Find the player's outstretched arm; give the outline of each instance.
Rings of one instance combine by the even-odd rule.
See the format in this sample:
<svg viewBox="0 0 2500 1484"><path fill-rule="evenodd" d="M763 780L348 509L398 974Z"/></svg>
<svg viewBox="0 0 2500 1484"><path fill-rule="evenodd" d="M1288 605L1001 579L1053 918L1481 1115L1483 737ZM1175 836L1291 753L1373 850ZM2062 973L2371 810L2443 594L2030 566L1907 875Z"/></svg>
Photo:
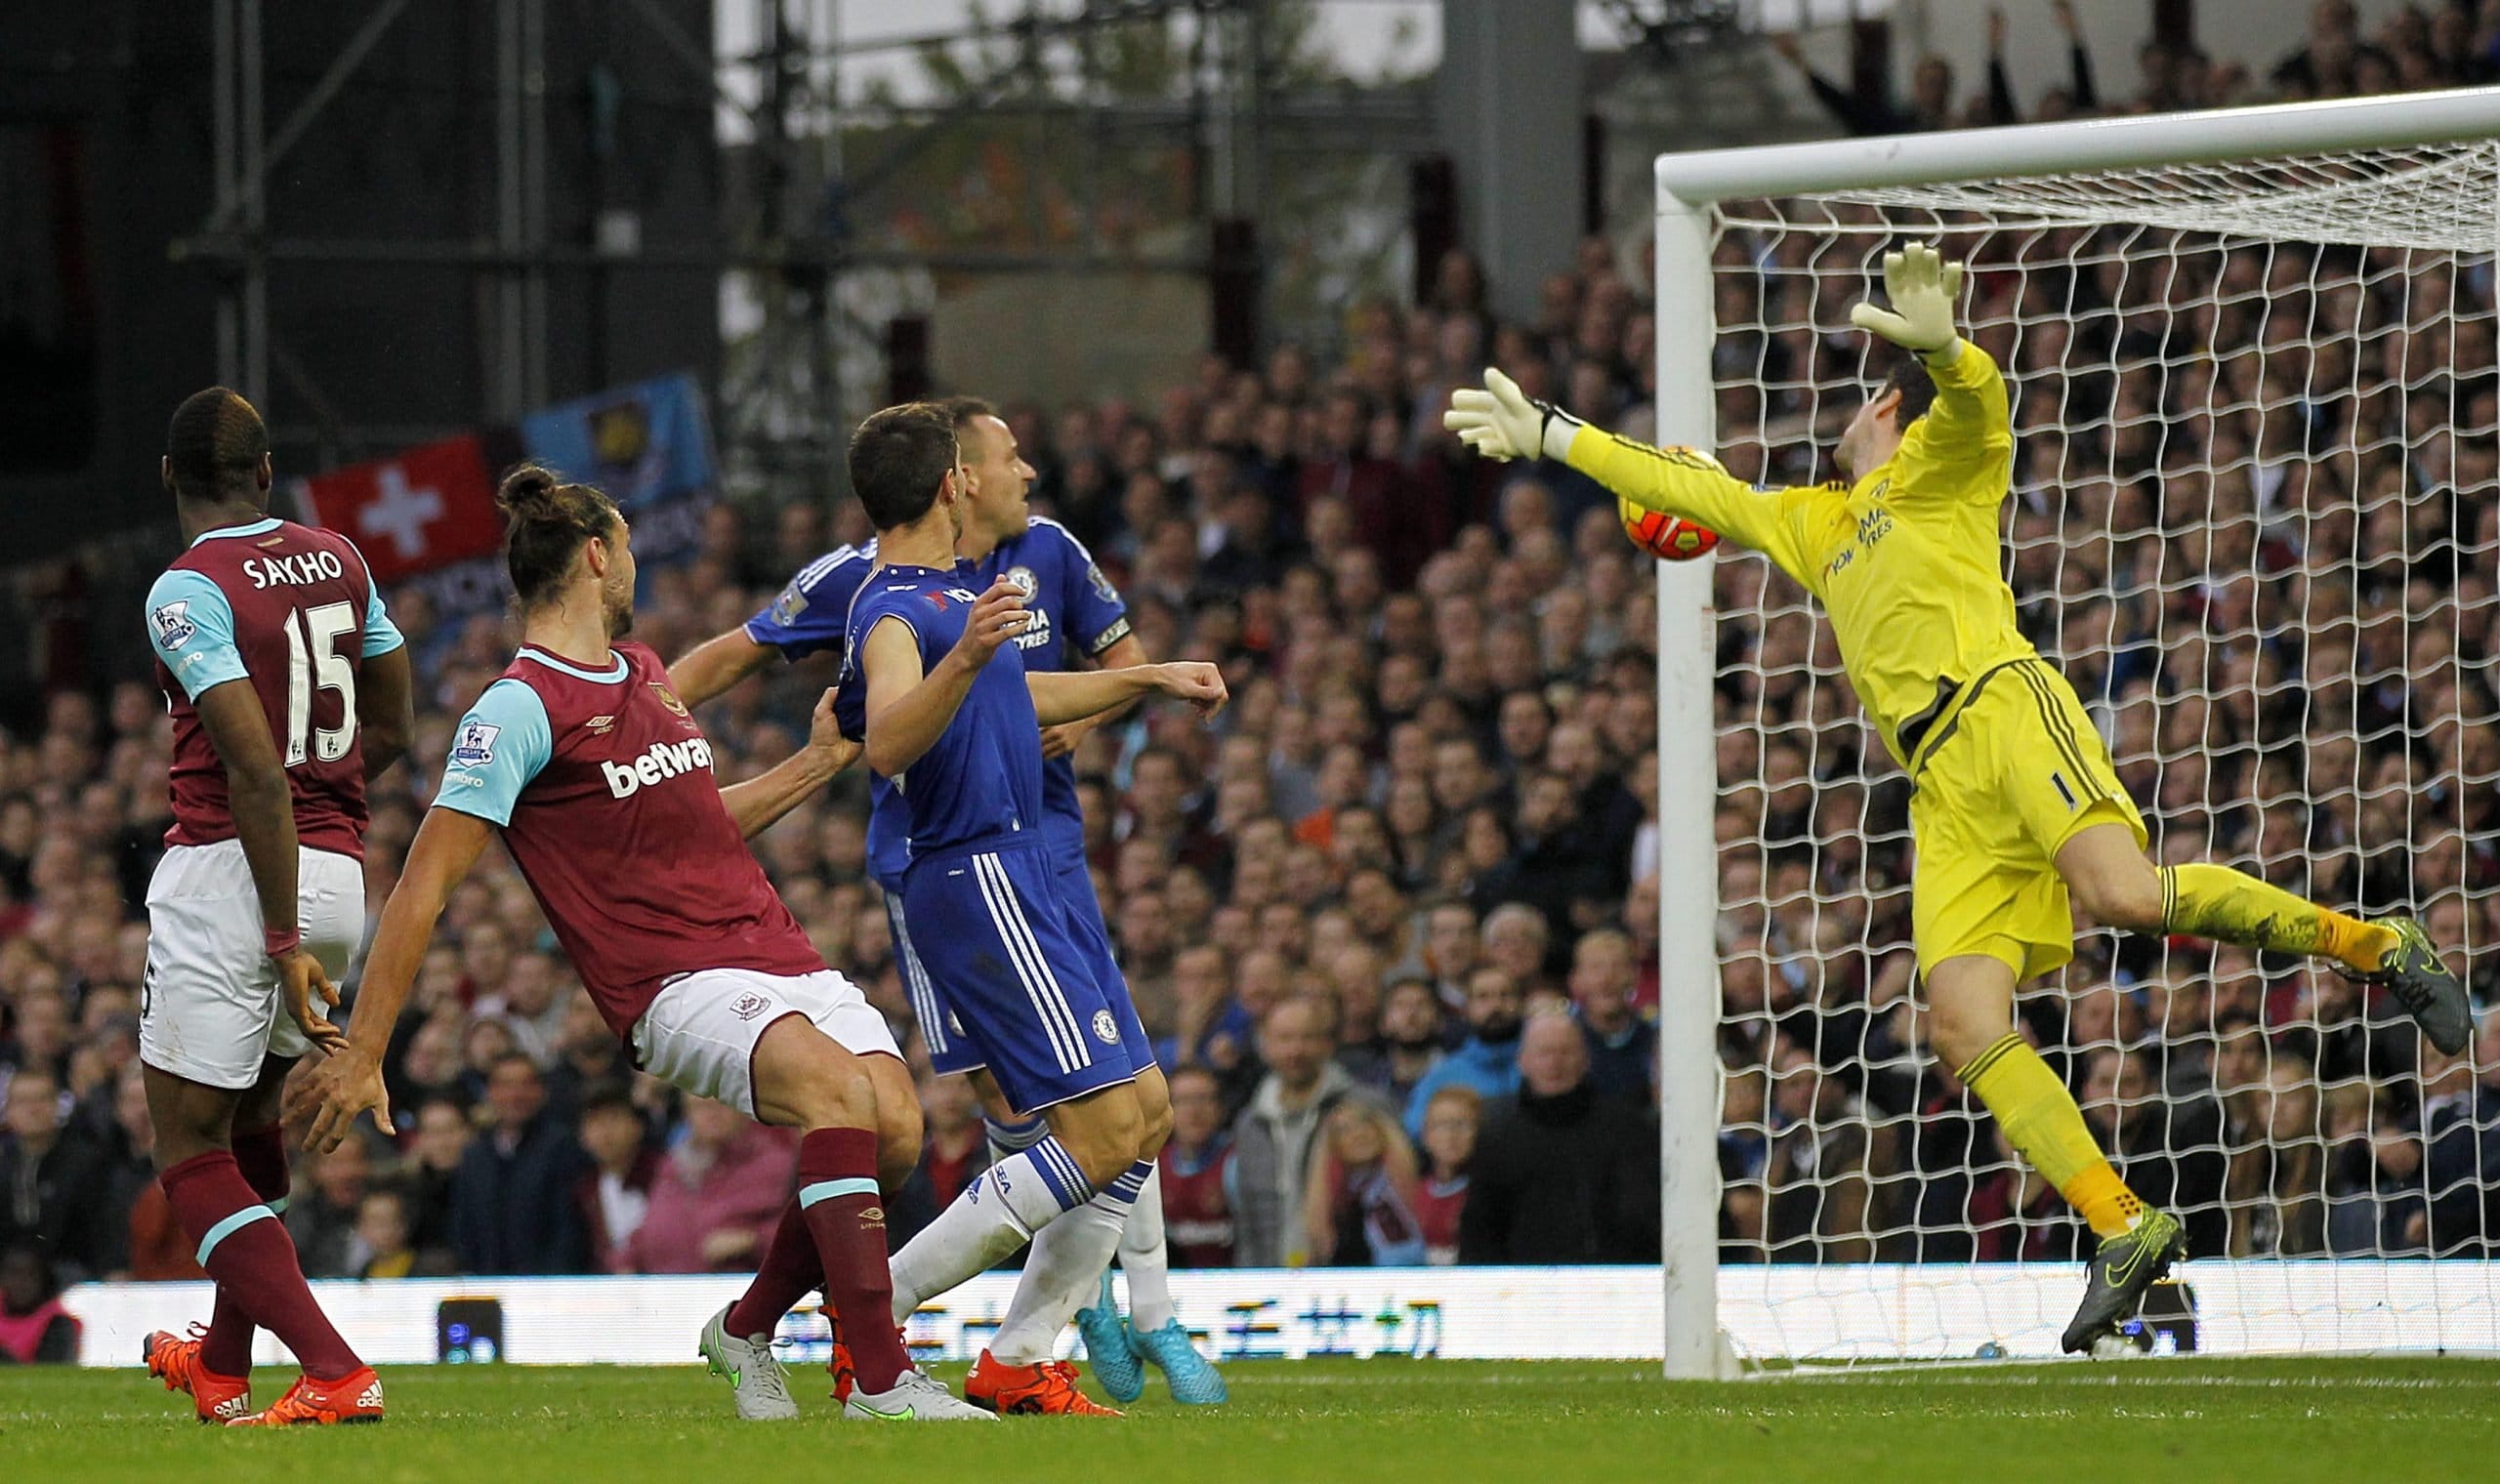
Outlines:
<svg viewBox="0 0 2500 1484"><path fill-rule="evenodd" d="M1485 370L1483 387L1454 392L1443 425L1479 453L1499 460L1541 456L1567 464L1633 504L1701 524L1726 538L1762 551L1794 571L1785 554L1791 547L1777 493L1760 491L1728 474L1711 455L1687 447L1655 447L1593 427L1552 405L1527 398L1513 380L1496 369Z"/></svg>
<svg viewBox="0 0 2500 1484"><path fill-rule="evenodd" d="M413 681L407 646L403 645L364 658L355 694L360 754L364 779L370 783L403 757L414 733Z"/></svg>
<svg viewBox="0 0 2500 1484"><path fill-rule="evenodd" d="M778 651L771 645L757 642L741 624L705 641L669 666L670 682L684 704L690 708L701 705L769 666Z"/></svg>
<svg viewBox="0 0 2500 1484"><path fill-rule="evenodd" d="M1043 749L1045 760L1071 754L1089 731L1117 720L1136 703L1130 702L1077 721L1044 725ZM1102 670L1133 668L1150 663L1150 656L1135 633L1124 636L1095 658L1092 668Z"/></svg>
<svg viewBox="0 0 2500 1484"><path fill-rule="evenodd" d="M1022 631L1027 617L1020 592L1002 577L975 601L958 643L924 674L916 639L903 621L890 614L877 620L860 644L857 662L868 688L864 704L866 758L873 771L891 779L904 771L933 746L956 714L976 678L1007 640Z"/></svg>
<svg viewBox="0 0 2500 1484"><path fill-rule="evenodd" d="M290 1081L283 1101L288 1122L309 1121L305 1146L325 1152L336 1148L351 1133L356 1116L370 1109L381 1132L395 1135L381 1070L384 1054L439 917L453 888L466 877L484 848L494 827L486 819L439 805L429 810L410 846L397 883L386 904L368 956L351 1027L342 1044L318 1065L305 1070Z"/></svg>
<svg viewBox="0 0 2500 1484"><path fill-rule="evenodd" d="M1927 417L1910 431L1931 458L2010 454L2012 439L2008 395L2001 372L1990 356L1958 334L1956 309L1964 271L1962 264L1946 261L1927 243L1912 241L1884 258L1885 294L1891 308L1868 302L1852 309L1854 324L1918 355L1937 387L1937 397Z"/></svg>
<svg viewBox="0 0 2500 1484"><path fill-rule="evenodd" d="M835 690L824 690L813 711L809 741L790 757L759 776L721 788L722 801L744 839L750 839L770 827L856 761L864 749L842 735L834 712Z"/></svg>
<svg viewBox="0 0 2500 1484"><path fill-rule="evenodd" d="M1229 697L1218 668L1204 662L1177 662L1085 672L1028 673L1026 679L1040 722L1046 727L1083 720L1122 707L1141 697L1157 693L1189 702L1207 718L1217 714Z"/></svg>

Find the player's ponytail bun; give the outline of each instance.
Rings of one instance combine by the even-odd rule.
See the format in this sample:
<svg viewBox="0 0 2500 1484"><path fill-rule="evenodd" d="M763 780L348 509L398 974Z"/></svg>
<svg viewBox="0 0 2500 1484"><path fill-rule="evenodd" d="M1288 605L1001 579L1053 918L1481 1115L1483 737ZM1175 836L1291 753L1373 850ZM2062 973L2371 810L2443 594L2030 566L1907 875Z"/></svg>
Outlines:
<svg viewBox="0 0 2500 1484"><path fill-rule="evenodd" d="M496 499L507 519L506 554L508 571L521 603L526 607L546 598L562 584L586 540L613 536L619 517L616 506L604 493L590 485L564 482L557 473L535 464L521 464L504 474Z"/></svg>

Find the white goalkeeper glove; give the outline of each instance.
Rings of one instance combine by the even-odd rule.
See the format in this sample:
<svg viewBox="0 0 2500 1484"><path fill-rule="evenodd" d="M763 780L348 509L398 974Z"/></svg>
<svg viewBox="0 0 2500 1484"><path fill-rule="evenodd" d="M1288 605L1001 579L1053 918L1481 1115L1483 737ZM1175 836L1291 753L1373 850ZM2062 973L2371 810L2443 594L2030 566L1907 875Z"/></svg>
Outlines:
<svg viewBox="0 0 2500 1484"><path fill-rule="evenodd" d="M1502 461L1540 455L1563 461L1575 432L1585 424L1549 403L1529 399L1513 380L1496 368L1484 371L1484 388L1454 391L1442 420L1444 426L1479 455Z"/></svg>
<svg viewBox="0 0 2500 1484"><path fill-rule="evenodd" d="M1885 290L1892 307L1888 309L1870 302L1855 306L1850 314L1854 325L1931 359L1953 349L1958 341L1954 312L1964 269L1960 263L1945 263L1933 247L1914 240L1898 252L1887 253L1884 262Z"/></svg>

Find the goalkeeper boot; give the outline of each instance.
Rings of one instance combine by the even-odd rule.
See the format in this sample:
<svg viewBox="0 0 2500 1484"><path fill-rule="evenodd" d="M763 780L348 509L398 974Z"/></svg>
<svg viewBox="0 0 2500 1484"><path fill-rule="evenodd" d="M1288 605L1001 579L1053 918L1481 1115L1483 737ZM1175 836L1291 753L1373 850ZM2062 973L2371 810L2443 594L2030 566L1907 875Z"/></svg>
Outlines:
<svg viewBox="0 0 2500 1484"><path fill-rule="evenodd" d="M1152 1332L1130 1331L1130 1343L1139 1355L1164 1373L1175 1400L1185 1405L1201 1406L1221 1405L1229 1398L1225 1381L1215 1367L1196 1350L1187 1330L1176 1317Z"/></svg>
<svg viewBox="0 0 2500 1484"><path fill-rule="evenodd" d="M1132 1344L1132 1330L1114 1302L1111 1277L1107 1268L1102 1273L1096 1304L1077 1310L1075 1322L1099 1381L1113 1400L1125 1404L1139 1399L1144 1387L1143 1368Z"/></svg>
<svg viewBox="0 0 2500 1484"><path fill-rule="evenodd" d="M2096 1340L2117 1332L2118 1327L2137 1313L2147 1288L2166 1275L2174 1261L2186 1256L2185 1232L2177 1217L2159 1210L2146 1210L2133 1229L2103 1239L2089 1263L2087 1293L2076 1314L2062 1333L2062 1347L2067 1353L2088 1352Z"/></svg>
<svg viewBox="0 0 2500 1484"><path fill-rule="evenodd" d="M705 1360L712 1375L726 1378L732 1387L737 1415L744 1421L781 1421L797 1419L800 1411L788 1390L782 1368L772 1352L771 1335L740 1337L729 1334L727 1322L731 1306L725 1306L703 1326L697 1352Z"/></svg>
<svg viewBox="0 0 2500 1484"><path fill-rule="evenodd" d="M2450 1055L2463 1053L2472 1036L2473 1022L2468 991L2458 977L2447 969L2419 921L2406 917L2390 917L2374 924L2392 930L2397 939L2373 972L2346 975L2388 989L2439 1051Z"/></svg>
<svg viewBox="0 0 2500 1484"><path fill-rule="evenodd" d="M196 1420L205 1425L225 1422L251 1414L248 1379L223 1377L207 1370L199 1361L203 1326L194 1324L188 1340L164 1331L151 1332L143 1340L143 1357L149 1375L161 1380L168 1390L181 1390L193 1398Z"/></svg>

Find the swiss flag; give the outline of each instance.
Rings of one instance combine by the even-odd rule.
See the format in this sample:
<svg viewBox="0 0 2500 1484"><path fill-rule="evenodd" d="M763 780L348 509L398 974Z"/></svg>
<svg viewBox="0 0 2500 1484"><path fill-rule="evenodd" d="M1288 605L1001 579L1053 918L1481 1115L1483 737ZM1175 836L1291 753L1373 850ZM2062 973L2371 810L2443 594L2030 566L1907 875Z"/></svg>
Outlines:
<svg viewBox="0 0 2500 1484"><path fill-rule="evenodd" d="M307 496L315 522L354 540L375 578L386 582L497 551L502 537L484 450L477 434L464 434L401 452L391 458L331 471L307 480Z"/></svg>

